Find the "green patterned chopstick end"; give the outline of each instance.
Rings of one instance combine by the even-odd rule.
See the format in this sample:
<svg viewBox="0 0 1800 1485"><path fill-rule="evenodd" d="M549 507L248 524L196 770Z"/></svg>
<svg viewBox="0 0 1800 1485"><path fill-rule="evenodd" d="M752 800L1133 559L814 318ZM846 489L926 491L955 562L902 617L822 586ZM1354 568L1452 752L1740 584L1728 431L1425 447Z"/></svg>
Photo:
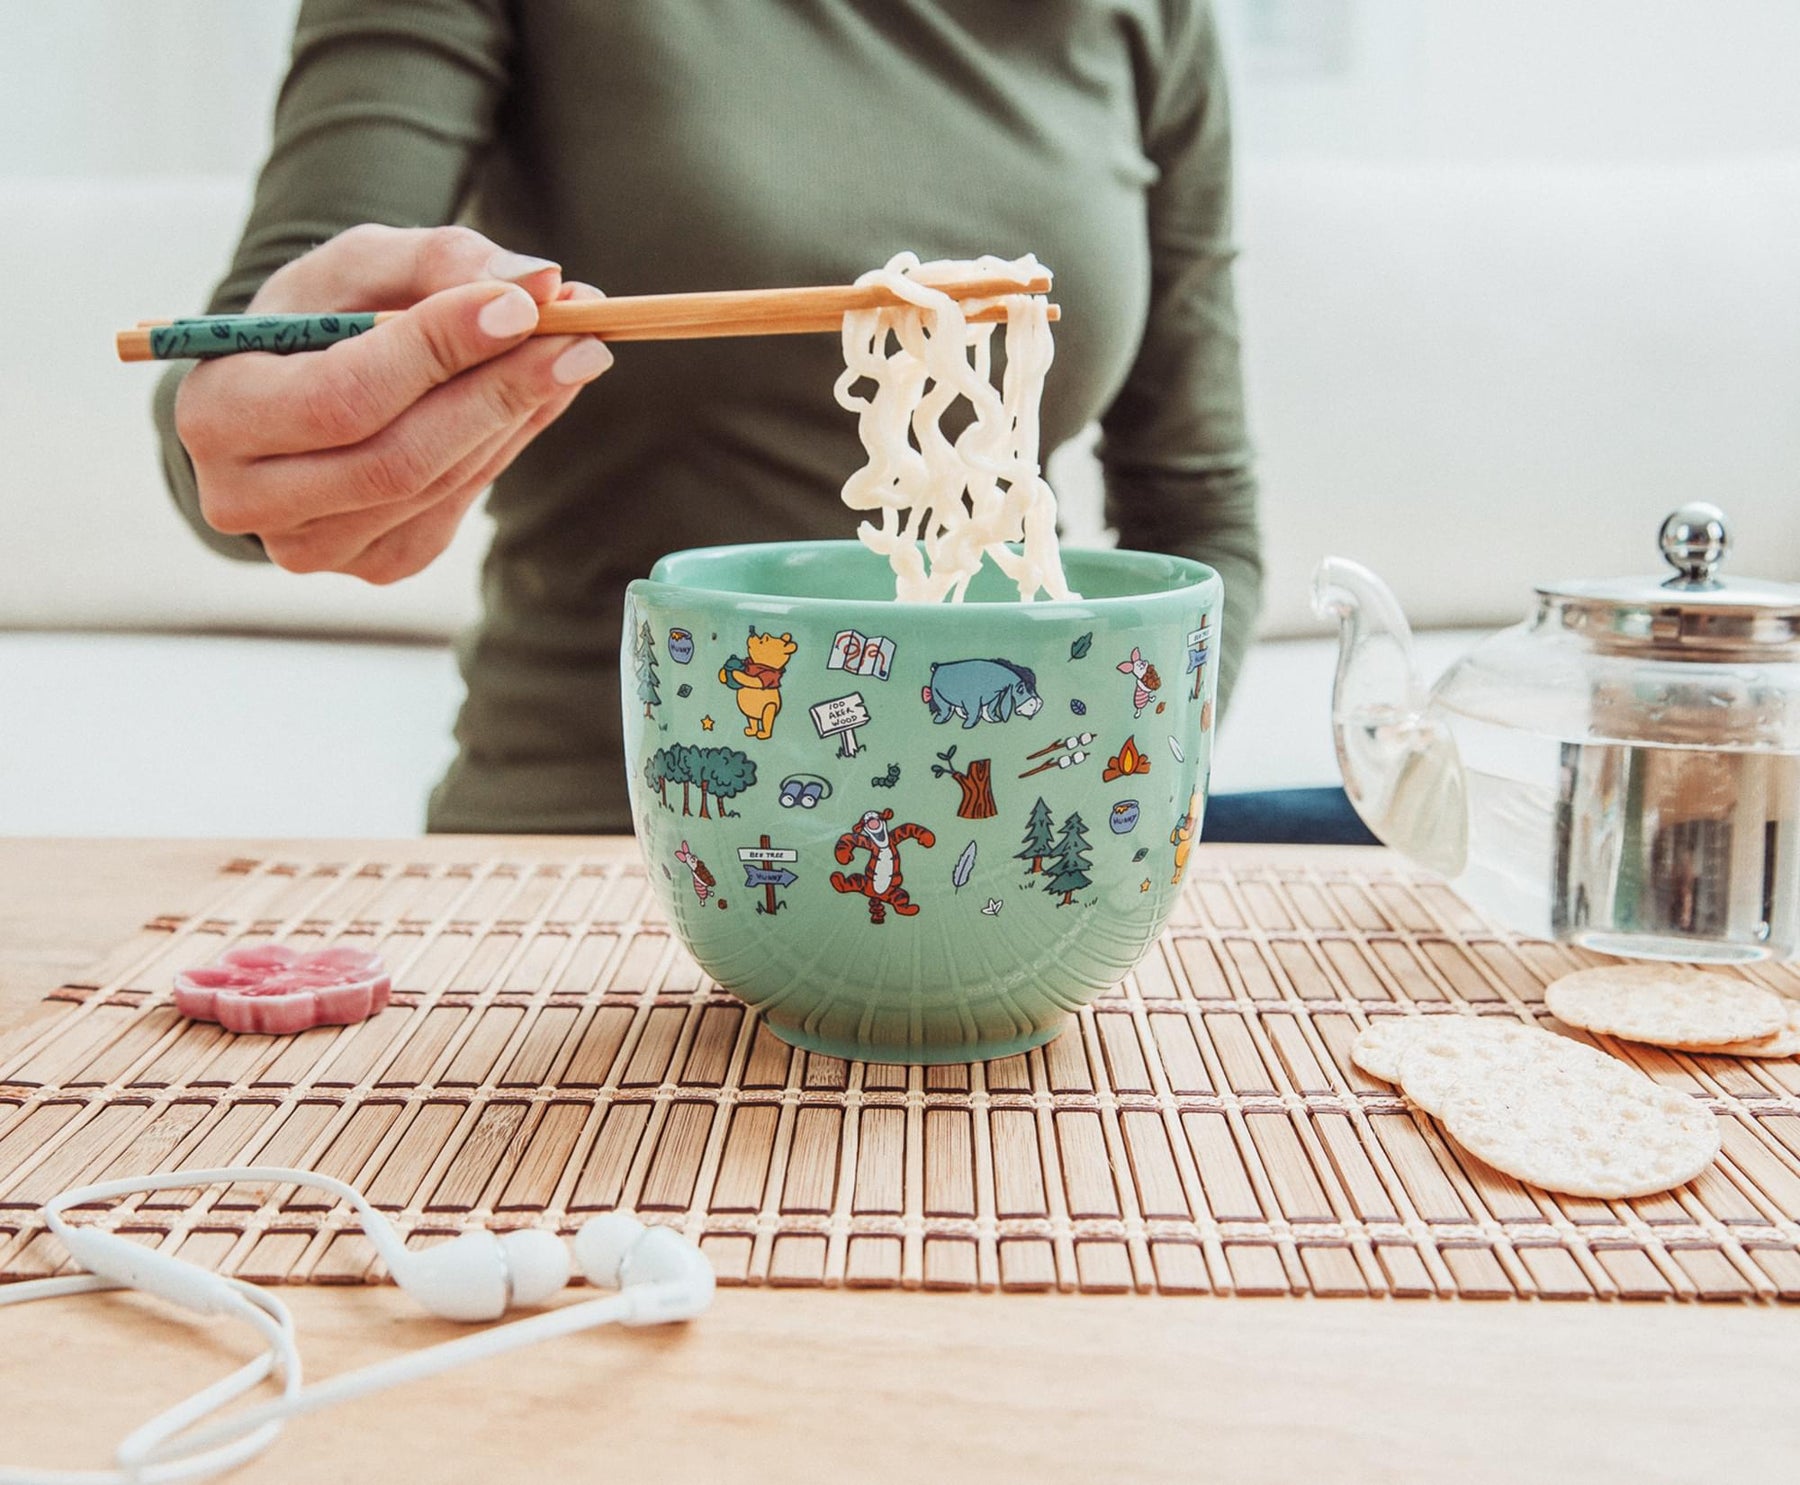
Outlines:
<svg viewBox="0 0 1800 1485"><path fill-rule="evenodd" d="M306 315L223 315L179 319L149 331L152 359L206 358L255 351L285 354L319 349L363 333L374 325L377 317L372 313Z"/></svg>

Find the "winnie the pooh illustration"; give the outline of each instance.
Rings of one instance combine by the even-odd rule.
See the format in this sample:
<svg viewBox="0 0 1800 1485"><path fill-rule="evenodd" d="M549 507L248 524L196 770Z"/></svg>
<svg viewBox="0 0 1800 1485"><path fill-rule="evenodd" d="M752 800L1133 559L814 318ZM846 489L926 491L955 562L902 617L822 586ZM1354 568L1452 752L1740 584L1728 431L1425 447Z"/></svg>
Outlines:
<svg viewBox="0 0 1800 1485"><path fill-rule="evenodd" d="M1200 818L1201 796L1199 791L1195 791L1190 798L1186 813L1177 823L1170 836L1170 842L1175 847L1172 883L1179 884L1183 877Z"/></svg>
<svg viewBox="0 0 1800 1485"><path fill-rule="evenodd" d="M737 705L748 721L745 736L764 739L771 737L774 721L781 708L780 685L785 668L798 648L790 634L758 633L752 625L746 643L746 657L731 656L719 673L719 680L735 690Z"/></svg>

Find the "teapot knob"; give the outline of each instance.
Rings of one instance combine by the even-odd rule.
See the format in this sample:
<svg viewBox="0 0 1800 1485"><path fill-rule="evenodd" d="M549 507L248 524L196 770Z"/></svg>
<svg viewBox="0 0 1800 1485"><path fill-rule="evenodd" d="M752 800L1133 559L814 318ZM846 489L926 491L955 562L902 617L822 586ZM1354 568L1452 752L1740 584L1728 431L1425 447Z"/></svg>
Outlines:
<svg viewBox="0 0 1800 1485"><path fill-rule="evenodd" d="M1680 507L1667 517L1660 530L1659 543L1663 558L1677 569L1679 575L1666 581L1664 586L1673 588L1708 589L1718 586L1715 570L1727 556L1730 548L1730 538L1724 514L1717 506L1704 502L1691 502Z"/></svg>

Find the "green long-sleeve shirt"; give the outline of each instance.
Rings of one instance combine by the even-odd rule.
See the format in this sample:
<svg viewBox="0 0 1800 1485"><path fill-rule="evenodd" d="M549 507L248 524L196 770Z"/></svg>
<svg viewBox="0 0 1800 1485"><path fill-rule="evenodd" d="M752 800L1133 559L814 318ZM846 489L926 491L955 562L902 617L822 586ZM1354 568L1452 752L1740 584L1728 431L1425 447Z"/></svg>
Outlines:
<svg viewBox="0 0 1800 1485"><path fill-rule="evenodd" d="M505 247L550 258L613 295L845 281L907 247L926 258L1034 252L1053 269L1064 314L1041 416L1046 453L1098 417L1109 518L1124 545L1199 556L1225 578L1221 690L1229 691L1259 608L1260 562L1230 274L1229 141L1219 49L1204 0L417 0L307 0L277 108L273 143L235 259L208 311L238 311L274 269L355 222L424 225L466 219ZM851 536L857 520L836 497L862 456L854 421L831 396L842 353L832 336L622 345L615 367L515 461L489 497L497 531L483 573L484 617L460 648L468 695L457 726L459 755L431 800L433 830L629 830L617 687L622 588L668 550L723 541ZM178 505L216 550L259 560L260 545L204 528L191 465L172 428L177 366L156 398L166 468Z"/></svg>

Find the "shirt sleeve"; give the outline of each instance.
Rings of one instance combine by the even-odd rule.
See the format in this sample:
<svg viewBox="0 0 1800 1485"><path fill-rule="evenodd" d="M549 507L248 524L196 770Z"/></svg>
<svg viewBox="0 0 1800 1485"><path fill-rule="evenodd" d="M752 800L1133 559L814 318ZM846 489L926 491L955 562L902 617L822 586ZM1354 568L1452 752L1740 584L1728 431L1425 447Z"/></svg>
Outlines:
<svg viewBox="0 0 1800 1485"><path fill-rule="evenodd" d="M206 313L240 313L273 271L346 228L367 221L399 226L441 225L456 218L507 89L512 37L505 0L305 0L297 19L290 64L276 102L272 142L231 266L206 306ZM175 430L174 407L181 381L196 362L173 363L158 383L152 404L165 477L178 508L208 547L245 561L264 558L255 536L225 536L209 528L201 514L194 467Z"/></svg>
<svg viewBox="0 0 1800 1485"><path fill-rule="evenodd" d="M1260 612L1263 570L1255 482L1245 425L1237 316L1232 281L1230 130L1223 64L1209 6L1200 0L1175 23L1167 60L1144 126L1144 150L1159 174L1147 193L1152 285L1146 330L1126 382L1101 420L1100 456L1105 480L1106 515L1124 547L1165 551L1207 562L1224 578L1225 603L1220 650L1220 707L1227 703Z"/></svg>

